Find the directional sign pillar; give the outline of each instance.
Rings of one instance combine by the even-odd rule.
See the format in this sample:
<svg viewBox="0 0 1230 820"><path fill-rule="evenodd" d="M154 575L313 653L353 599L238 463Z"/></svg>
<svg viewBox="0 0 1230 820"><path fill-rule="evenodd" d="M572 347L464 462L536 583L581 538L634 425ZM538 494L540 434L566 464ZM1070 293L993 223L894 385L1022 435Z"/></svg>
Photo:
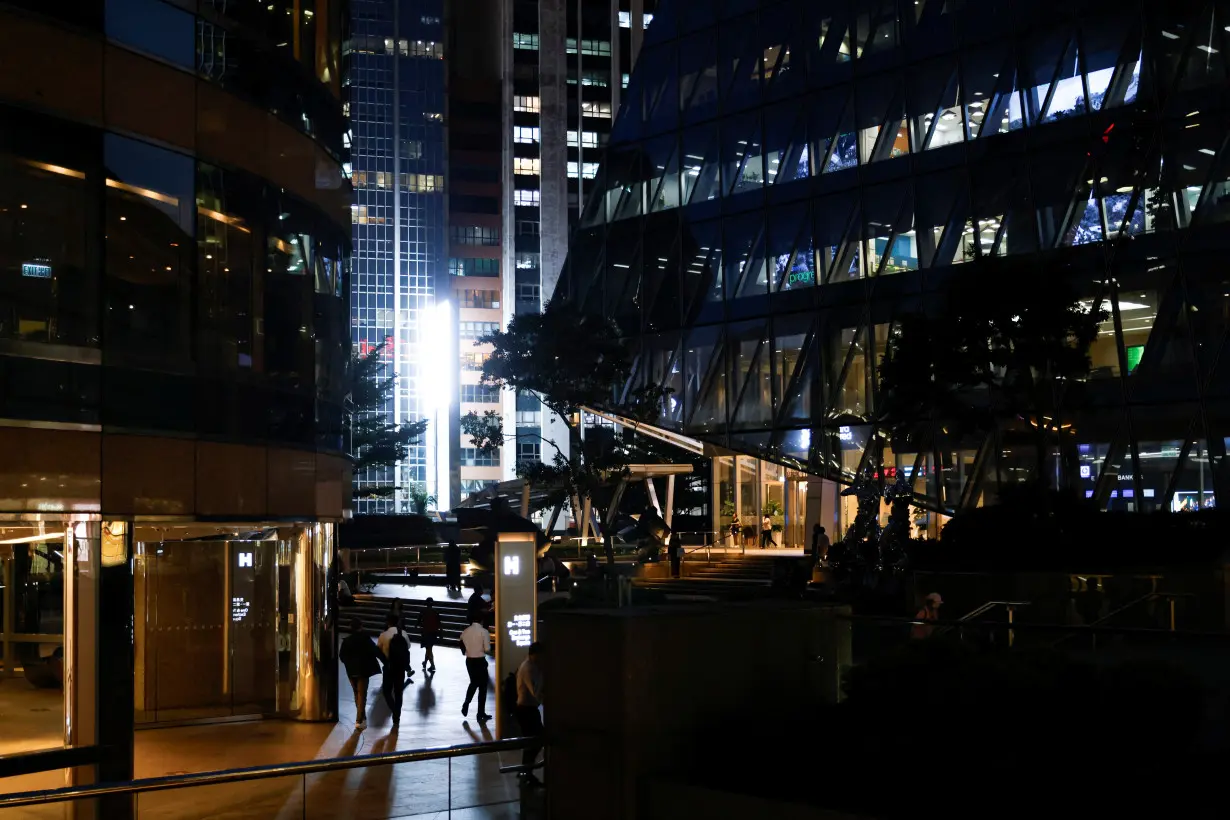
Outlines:
<svg viewBox="0 0 1230 820"><path fill-rule="evenodd" d="M501 533L498 538L495 559L496 676L495 681L496 705L496 731L499 738L511 737L513 733L505 714L516 704L504 704L503 699L503 682L507 675L515 673L528 654L528 647L536 639L537 619L537 543L534 533Z"/></svg>

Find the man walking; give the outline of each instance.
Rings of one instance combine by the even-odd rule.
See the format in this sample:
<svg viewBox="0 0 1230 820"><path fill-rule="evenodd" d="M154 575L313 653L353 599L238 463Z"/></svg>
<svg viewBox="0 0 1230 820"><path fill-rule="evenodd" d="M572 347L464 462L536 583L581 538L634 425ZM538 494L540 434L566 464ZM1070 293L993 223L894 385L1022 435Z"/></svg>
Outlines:
<svg viewBox="0 0 1230 820"><path fill-rule="evenodd" d="M400 629L393 615L391 615L385 620L389 628L381 635L382 639L392 631L385 644L384 655L385 659L382 683L382 693L391 712L394 729L399 726L403 699L403 690L406 684L410 663L409 643L405 635Z"/></svg>
<svg viewBox="0 0 1230 820"><path fill-rule="evenodd" d="M361 730L366 728L366 703L370 677L381 672L380 655L370 636L365 633L362 622L358 617L353 617L350 626L350 633L341 645L339 655L352 685L356 707L356 729Z"/></svg>
<svg viewBox="0 0 1230 820"><path fill-rule="evenodd" d="M467 717L470 704L476 692L478 693L478 704L477 721L484 722L491 720L485 708L488 684L488 668L486 656L490 648L490 636L486 627L471 614L471 624L460 635L461 652L465 655L469 684L461 712Z"/></svg>
<svg viewBox="0 0 1230 820"><path fill-rule="evenodd" d="M539 709L542 703L543 681L543 674L539 663L542 651L542 644L534 641L528 649L528 656L519 667L516 674L516 686L517 696L515 714L523 736L538 738L542 736L544 729ZM540 743L524 749L522 764L524 771L523 776L526 783L530 785L540 785L540 782L531 770L542 747Z"/></svg>

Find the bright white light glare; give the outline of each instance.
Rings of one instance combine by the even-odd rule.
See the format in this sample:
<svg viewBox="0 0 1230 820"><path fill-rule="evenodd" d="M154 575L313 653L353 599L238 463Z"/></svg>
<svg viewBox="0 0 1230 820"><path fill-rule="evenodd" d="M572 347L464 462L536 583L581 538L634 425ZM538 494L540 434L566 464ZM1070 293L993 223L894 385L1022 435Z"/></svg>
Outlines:
<svg viewBox="0 0 1230 820"><path fill-rule="evenodd" d="M425 408L430 411L447 409L451 402L453 389L453 369L449 366L453 359L444 351L437 350L436 354L424 356L422 366L422 379L420 386ZM433 347L442 343L447 344L454 334L451 304L447 299L436 303L428 314L424 342Z"/></svg>

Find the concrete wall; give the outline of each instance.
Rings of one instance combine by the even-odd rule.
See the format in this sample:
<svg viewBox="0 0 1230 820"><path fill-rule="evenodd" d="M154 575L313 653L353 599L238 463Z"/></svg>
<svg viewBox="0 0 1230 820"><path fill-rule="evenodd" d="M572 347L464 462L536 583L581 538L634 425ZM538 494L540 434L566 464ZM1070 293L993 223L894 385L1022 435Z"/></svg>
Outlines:
<svg viewBox="0 0 1230 820"><path fill-rule="evenodd" d="M787 602L757 602L744 604L545 612L540 634L547 647L545 669L548 691L545 715L550 751L548 758L548 819L627 820L645 816L645 784L652 778L669 779L686 771L698 758L731 762L748 753L747 749L698 748L699 738L746 720L791 722L812 705L837 701L841 674L850 661L850 624L832 617L847 608L812 606Z"/></svg>

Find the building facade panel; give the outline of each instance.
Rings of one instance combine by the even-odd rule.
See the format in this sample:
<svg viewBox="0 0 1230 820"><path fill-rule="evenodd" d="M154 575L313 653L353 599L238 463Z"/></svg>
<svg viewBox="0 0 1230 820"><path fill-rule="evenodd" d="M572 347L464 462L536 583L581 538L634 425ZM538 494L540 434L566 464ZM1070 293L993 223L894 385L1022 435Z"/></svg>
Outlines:
<svg viewBox="0 0 1230 820"><path fill-rule="evenodd" d="M1217 409L1227 381L1217 369L1226 340L1230 288L1215 259L1225 246L1223 224L1230 216L1224 50L1230 7L1224 4L856 2L751 2L716 11L711 4L668 3L649 30L555 296L615 318L640 348L636 380L672 387L659 421L666 427L812 475L848 483L870 463L877 407L877 367L901 318L936 306L960 265L993 257L1060 264L1086 304L1109 312L1092 347L1090 378L1070 392L1077 420L1047 464L1104 509L1199 509L1215 504L1217 487L1227 491L1224 415ZM886 452L886 470L906 472L925 505L942 514L994 498L1001 487L1035 472L1032 453L1006 429L1000 437L943 442L929 453Z"/></svg>

